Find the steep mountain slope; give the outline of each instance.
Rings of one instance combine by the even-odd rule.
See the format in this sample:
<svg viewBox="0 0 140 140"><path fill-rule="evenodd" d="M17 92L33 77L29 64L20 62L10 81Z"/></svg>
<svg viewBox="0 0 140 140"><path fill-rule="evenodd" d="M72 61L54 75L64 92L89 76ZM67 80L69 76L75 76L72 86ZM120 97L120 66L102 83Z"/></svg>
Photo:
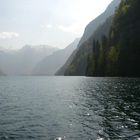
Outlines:
<svg viewBox="0 0 140 140"><path fill-rule="evenodd" d="M92 44L93 46L92 42L93 38L97 40L101 40L102 36L103 33L104 35L108 36L111 25L112 19L112 17L109 17L106 21L106 22L99 26L92 36L80 46L79 47L79 43L78 46L72 53L64 65L57 71L55 75L70 75L74 72L76 73L73 75L85 75L87 62L86 59L87 61L88 52L91 52ZM74 65L79 65L76 69L76 66L74 69ZM83 58L82 59L82 60L79 59ZM86 46L88 47L85 47ZM77 59L74 59L75 58Z"/></svg>
<svg viewBox="0 0 140 140"><path fill-rule="evenodd" d="M88 25L87 26L85 30L84 34L78 46L77 52L76 52L74 57L70 64L66 69L64 75L85 75L86 73L87 65L87 61L89 53L92 51L93 39L97 40L101 40L102 39L102 35L108 36L111 26L112 20L112 16L110 15L113 15L116 9L120 2L120 0L114 0L108 7L105 12L94 20Z"/></svg>
<svg viewBox="0 0 140 140"><path fill-rule="evenodd" d="M89 23L86 27L83 35L79 43L79 47L80 46L92 36L90 35L94 35L93 34L97 29L99 26L105 22L107 18L113 15L114 15L116 8L119 4L121 0L113 0L112 2L107 8L104 13L103 13L95 19Z"/></svg>
<svg viewBox="0 0 140 140"><path fill-rule="evenodd" d="M122 0L120 5L118 9L115 14L113 21L112 26L109 37L105 39L101 43L101 44L94 43L93 48L94 48L92 53L89 58L87 68L87 75L94 76L125 76L140 77L140 27L140 1L138 0Z"/></svg>
<svg viewBox="0 0 140 140"><path fill-rule="evenodd" d="M59 50L52 54L53 55L48 56L40 62L37 65L34 69L33 71L33 75L54 75L60 67L62 67L68 58L71 54L76 48L79 42L79 39L77 39L67 47L65 49Z"/></svg>
<svg viewBox="0 0 140 140"><path fill-rule="evenodd" d="M100 26L94 33L93 36L83 43L78 50L72 62L68 67L65 72L65 75L76 75L99 76L119 76L136 77L140 77L140 22L140 1L138 0L122 0L113 17L108 18L105 23Z"/></svg>
<svg viewBox="0 0 140 140"><path fill-rule="evenodd" d="M82 75L86 75L86 73L88 61L87 62L89 54L92 52L93 38L97 40L102 40L102 34L106 35L107 36L108 36L112 21L112 17L111 17L107 19L106 22L101 25L88 40L81 45L80 48L78 48L70 64L65 70L64 76L65 75L76 75L80 76Z"/></svg>
<svg viewBox="0 0 140 140"><path fill-rule="evenodd" d="M54 48L50 46L43 45L37 46L33 46L27 45L22 48L18 50L1 50L0 53L0 65L1 69L9 75L29 75L34 67L35 67L35 65L45 57L51 54L57 50L59 49L55 48Z"/></svg>
<svg viewBox="0 0 140 140"><path fill-rule="evenodd" d="M56 75L60 75L58 76L62 75L60 76L64 75L65 72L67 68L72 62L72 61L75 56L77 52L77 49L75 49L69 57L62 67L59 69L58 70L55 74Z"/></svg>

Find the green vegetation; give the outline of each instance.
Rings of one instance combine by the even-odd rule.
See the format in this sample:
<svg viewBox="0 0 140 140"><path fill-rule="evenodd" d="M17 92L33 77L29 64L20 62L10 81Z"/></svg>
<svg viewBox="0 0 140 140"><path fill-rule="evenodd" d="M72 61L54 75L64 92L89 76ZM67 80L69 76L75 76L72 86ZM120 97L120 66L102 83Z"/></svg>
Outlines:
<svg viewBox="0 0 140 140"><path fill-rule="evenodd" d="M94 37L94 40L99 40L98 42L94 41L95 42L97 43L96 47L95 48L97 48L97 51L100 45L100 43L102 39L107 39L104 37L109 35L109 33L111 26L112 21L112 17L109 17L106 21L106 22L99 26L97 29L89 39L81 45L79 46L73 59L69 65L69 67L68 65L65 71L65 75L86 75L88 65L89 66L90 66L89 63L91 64L93 63L86 60L89 60L89 58L91 62L93 57L96 58L94 57L96 56L92 56L92 54L94 50L94 47L92 47L96 45L93 44L93 39ZM88 68L88 71L91 71L92 74L92 68ZM106 35L102 37L102 34L104 34ZM104 45L103 48L104 50ZM91 56L89 56L90 54Z"/></svg>
<svg viewBox="0 0 140 140"><path fill-rule="evenodd" d="M90 38L80 45L72 61L65 71L65 75L75 75L98 76L121 76L136 77L140 77L140 13L140 0L122 0L114 15L106 19L106 21L99 26L93 33Z"/></svg>
<svg viewBox="0 0 140 140"><path fill-rule="evenodd" d="M93 39L92 52L88 53L88 57L87 61L88 61L86 73L87 76L140 76L140 13L140 1L138 0L122 0L121 3L114 16L112 25L110 30L109 37L103 36L101 41Z"/></svg>

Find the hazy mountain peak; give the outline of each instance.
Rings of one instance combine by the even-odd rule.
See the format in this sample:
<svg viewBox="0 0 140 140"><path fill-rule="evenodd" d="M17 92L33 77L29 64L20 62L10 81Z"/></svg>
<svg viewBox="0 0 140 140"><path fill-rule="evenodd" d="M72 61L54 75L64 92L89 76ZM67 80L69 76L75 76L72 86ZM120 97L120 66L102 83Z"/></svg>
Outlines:
<svg viewBox="0 0 140 140"><path fill-rule="evenodd" d="M9 75L25 75L30 74L32 70L38 62L45 58L46 56L50 55L54 52L58 50L58 48L53 47L46 45L26 45L21 48L22 49L14 50L1 50L0 53L0 67L3 71Z"/></svg>
<svg viewBox="0 0 140 140"><path fill-rule="evenodd" d="M67 60L68 58L77 47L78 43L79 43L79 39L77 37L74 41L65 48L63 49L61 49L55 52L51 55L46 57L41 61L38 63L33 72L34 75L54 75L59 68L60 70L60 66L61 68Z"/></svg>

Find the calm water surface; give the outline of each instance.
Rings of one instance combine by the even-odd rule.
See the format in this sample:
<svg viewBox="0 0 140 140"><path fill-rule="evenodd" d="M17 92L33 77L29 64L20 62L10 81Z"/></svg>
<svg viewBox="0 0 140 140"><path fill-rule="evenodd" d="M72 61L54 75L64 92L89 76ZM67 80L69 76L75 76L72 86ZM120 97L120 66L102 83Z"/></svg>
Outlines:
<svg viewBox="0 0 140 140"><path fill-rule="evenodd" d="M75 77L0 77L0 140L53 140L57 137L61 137L66 140L140 140L140 79L130 78L97 78Z"/></svg>

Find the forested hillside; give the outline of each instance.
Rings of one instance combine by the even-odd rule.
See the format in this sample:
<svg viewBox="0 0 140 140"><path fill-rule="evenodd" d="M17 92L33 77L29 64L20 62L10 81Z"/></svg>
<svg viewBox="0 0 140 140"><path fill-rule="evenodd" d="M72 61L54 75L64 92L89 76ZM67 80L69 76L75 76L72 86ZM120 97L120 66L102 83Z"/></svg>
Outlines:
<svg viewBox="0 0 140 140"><path fill-rule="evenodd" d="M92 52L88 56L88 62L86 74L88 76L140 76L140 13L139 15L140 9L140 1L138 0L122 0L120 5L118 9L115 14L110 32L109 36L108 38L104 36L102 37L102 41L100 44L98 40L93 40Z"/></svg>
<svg viewBox="0 0 140 140"><path fill-rule="evenodd" d="M111 17L107 19L105 23L104 22L101 26L100 25L90 38L79 47L72 61L68 67L67 67L65 71L65 75L86 75L86 71L88 63L87 58L88 60L89 55L92 51L93 42L93 38L97 40L101 41L102 36L103 32L106 36L108 36L111 25L112 19L112 17Z"/></svg>
<svg viewBox="0 0 140 140"><path fill-rule="evenodd" d="M140 1L138 0L122 0L119 6L116 10L114 15L108 18L103 24L98 27L91 37L80 46L73 60L69 66L67 68L65 72L65 75L75 75L98 76L140 76L140 13L139 15L140 9Z"/></svg>
<svg viewBox="0 0 140 140"><path fill-rule="evenodd" d="M110 27L111 29L112 16L114 15L115 11L118 6L120 2L120 0L113 0L109 6L107 8L104 13L103 13L98 17L91 22L86 26L85 31L79 43L78 48L75 53L74 56L70 57L70 61L67 62L71 62L65 69L64 75L86 75L87 65L88 62L87 61L88 58L90 53L92 52L93 43L93 39L97 40L101 40L103 34L107 36L109 35Z"/></svg>

